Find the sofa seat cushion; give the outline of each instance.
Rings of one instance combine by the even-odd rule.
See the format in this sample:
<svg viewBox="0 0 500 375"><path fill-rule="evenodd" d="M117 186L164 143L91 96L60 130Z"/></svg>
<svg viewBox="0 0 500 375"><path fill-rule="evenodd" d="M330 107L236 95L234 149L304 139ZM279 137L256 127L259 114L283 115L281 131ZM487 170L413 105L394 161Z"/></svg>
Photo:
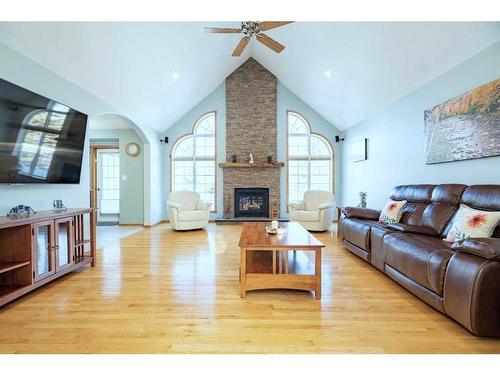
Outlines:
<svg viewBox="0 0 500 375"><path fill-rule="evenodd" d="M178 214L178 220L181 221L197 221L206 220L207 218L207 211L199 210L195 210L191 211L180 211Z"/></svg>
<svg viewBox="0 0 500 375"><path fill-rule="evenodd" d="M342 229L343 239L370 253L370 232L372 226L383 227L384 225L376 221L369 220L365 220L353 218L347 218L342 221Z"/></svg>
<svg viewBox="0 0 500 375"><path fill-rule="evenodd" d="M298 221L313 222L319 222L320 220L320 212L315 210L315 211L296 210L292 210L289 215L290 220Z"/></svg>
<svg viewBox="0 0 500 375"><path fill-rule="evenodd" d="M447 264L454 253L449 244L439 238L430 236L410 234L392 233L384 237L384 246L386 246L387 252L385 262L390 266L427 289L431 290L441 296L443 295L443 287Z"/></svg>

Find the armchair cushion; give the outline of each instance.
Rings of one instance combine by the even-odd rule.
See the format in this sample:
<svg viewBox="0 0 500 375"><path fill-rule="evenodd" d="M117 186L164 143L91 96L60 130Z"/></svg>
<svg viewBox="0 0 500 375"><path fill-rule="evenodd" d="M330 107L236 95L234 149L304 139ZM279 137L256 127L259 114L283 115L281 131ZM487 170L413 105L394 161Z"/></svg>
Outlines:
<svg viewBox="0 0 500 375"><path fill-rule="evenodd" d="M175 192L171 192L168 197L170 202L175 202L180 205L182 210L192 211L196 209L197 204L199 200L199 193L195 192L187 191L177 191Z"/></svg>
<svg viewBox="0 0 500 375"><path fill-rule="evenodd" d="M356 218L370 220L378 220L381 212L376 210L364 208L352 207L345 207L342 211L344 214L346 218Z"/></svg>
<svg viewBox="0 0 500 375"><path fill-rule="evenodd" d="M288 205L289 211L294 210L305 210L305 204L302 200L301 202L295 202L297 203L289 202Z"/></svg>
<svg viewBox="0 0 500 375"><path fill-rule="evenodd" d="M207 216L206 210L196 210L192 211L182 211L178 213L178 220L181 221L197 221L204 220L208 217Z"/></svg>
<svg viewBox="0 0 500 375"><path fill-rule="evenodd" d="M323 205L321 204L329 203L334 201L334 196L331 192L325 191L316 190L312 190L304 193L304 198L305 210L310 211L318 210L318 206Z"/></svg>
<svg viewBox="0 0 500 375"><path fill-rule="evenodd" d="M473 254L486 259L493 260L500 260L500 238L479 238L472 240L470 239L454 243L451 248L459 252L464 252Z"/></svg>
<svg viewBox="0 0 500 375"><path fill-rule="evenodd" d="M199 210L210 210L211 206L211 204L210 202L200 201L197 204L196 209Z"/></svg>
<svg viewBox="0 0 500 375"><path fill-rule="evenodd" d="M319 211L294 210L289 213L290 220L295 221L317 222L321 221L320 220L320 215Z"/></svg>

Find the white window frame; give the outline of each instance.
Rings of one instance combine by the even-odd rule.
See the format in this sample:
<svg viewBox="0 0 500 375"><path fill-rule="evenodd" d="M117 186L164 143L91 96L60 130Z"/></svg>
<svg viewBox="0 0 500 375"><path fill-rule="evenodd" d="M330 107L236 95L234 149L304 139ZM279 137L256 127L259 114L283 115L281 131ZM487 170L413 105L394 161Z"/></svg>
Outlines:
<svg viewBox="0 0 500 375"><path fill-rule="evenodd" d="M311 131L311 127L308 121L304 116L297 112L292 110L286 110L286 125L287 129L286 134L287 138L286 157L286 176L287 204L287 212L288 210L288 203L290 203L290 187L289 183L290 179L290 170L289 165L291 160L296 161L307 161L307 190L311 190L311 161L322 160L330 161L330 172L329 187L328 191L334 192L334 165L335 157L332 146L329 140L321 134ZM294 156L290 157L289 151L290 131L290 114L301 119L307 128L307 132L302 135L293 135L297 137L307 137L307 144L308 154L303 156ZM315 156L311 155L311 138L317 138L324 142L327 146L330 154L330 156Z"/></svg>
<svg viewBox="0 0 500 375"><path fill-rule="evenodd" d="M213 110L205 113L196 120L191 133L189 133L179 137L172 145L170 157L170 192L174 191L175 178L174 163L176 161L193 161L193 191L195 191L196 183L196 161L214 161L214 200L213 209L211 210L212 214L217 212L217 111ZM200 156L196 157L196 139L204 137L212 137L212 135L202 134L196 134L196 130L199 124L209 116L214 116L214 131L213 135L215 148L214 149L214 157ZM180 157L174 159L176 148L181 142L189 138L193 138L193 152L192 156Z"/></svg>

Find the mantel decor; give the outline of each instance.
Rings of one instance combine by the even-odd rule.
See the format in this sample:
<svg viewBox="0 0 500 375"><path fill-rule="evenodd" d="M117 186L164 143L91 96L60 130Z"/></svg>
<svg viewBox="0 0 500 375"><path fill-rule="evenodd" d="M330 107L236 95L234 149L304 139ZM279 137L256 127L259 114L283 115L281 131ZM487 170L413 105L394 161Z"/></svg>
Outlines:
<svg viewBox="0 0 500 375"><path fill-rule="evenodd" d="M223 162L225 163L220 163L217 165L221 168L281 168L285 166L285 162L276 162L272 163L262 162L256 162L252 163L246 162L238 162L234 163L230 162Z"/></svg>

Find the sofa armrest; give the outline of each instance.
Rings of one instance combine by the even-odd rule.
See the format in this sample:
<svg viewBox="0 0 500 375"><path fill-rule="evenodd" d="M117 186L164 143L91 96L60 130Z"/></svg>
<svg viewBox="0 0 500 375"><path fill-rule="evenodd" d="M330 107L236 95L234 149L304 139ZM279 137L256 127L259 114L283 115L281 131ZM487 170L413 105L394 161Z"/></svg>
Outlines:
<svg viewBox="0 0 500 375"><path fill-rule="evenodd" d="M198 201L196 209L199 210L210 210L211 204L210 202L200 201Z"/></svg>
<svg viewBox="0 0 500 375"><path fill-rule="evenodd" d="M389 228L400 231L406 233L411 233L429 235L437 236L440 234L432 228L423 226L410 225L401 223L392 223L387 225Z"/></svg>
<svg viewBox="0 0 500 375"><path fill-rule="evenodd" d="M474 239L468 239L463 241L457 242L452 245L452 249L456 250L458 252L464 252L476 255L483 258L490 260L500 260L500 238L478 238Z"/></svg>
<svg viewBox="0 0 500 375"><path fill-rule="evenodd" d="M288 205L289 210L305 210L305 204L302 200L302 202L295 203L289 202Z"/></svg>
<svg viewBox="0 0 500 375"><path fill-rule="evenodd" d="M167 201L167 207L172 208L179 210L181 209L181 205L175 202L171 201Z"/></svg>
<svg viewBox="0 0 500 375"><path fill-rule="evenodd" d="M346 218L355 218L371 220L378 220L381 212L376 210L363 208L353 207L343 207L342 212Z"/></svg>

